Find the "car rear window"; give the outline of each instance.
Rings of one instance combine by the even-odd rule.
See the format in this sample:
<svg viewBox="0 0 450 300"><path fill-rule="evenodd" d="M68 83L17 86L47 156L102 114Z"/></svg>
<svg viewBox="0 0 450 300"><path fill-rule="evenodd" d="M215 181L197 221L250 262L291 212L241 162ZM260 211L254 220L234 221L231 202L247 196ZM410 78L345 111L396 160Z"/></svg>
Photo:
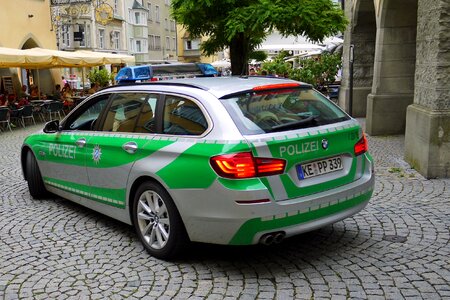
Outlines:
<svg viewBox="0 0 450 300"><path fill-rule="evenodd" d="M241 132L246 135L285 131L318 126L340 122L350 119L349 116L325 97L318 92L310 88L296 88L292 89L266 90L258 92L249 92L222 99L221 100Z"/></svg>

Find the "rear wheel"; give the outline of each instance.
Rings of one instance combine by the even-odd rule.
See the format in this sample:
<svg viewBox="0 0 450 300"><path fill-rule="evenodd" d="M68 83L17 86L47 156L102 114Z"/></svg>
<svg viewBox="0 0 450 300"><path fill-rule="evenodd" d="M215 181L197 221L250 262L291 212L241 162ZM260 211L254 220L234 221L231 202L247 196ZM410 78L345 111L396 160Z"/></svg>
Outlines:
<svg viewBox="0 0 450 300"><path fill-rule="evenodd" d="M44 185L42 177L35 157L31 151L28 151L26 159L26 168L25 168L27 180L29 191L32 197L36 199L41 199L45 197L48 193Z"/></svg>
<svg viewBox="0 0 450 300"><path fill-rule="evenodd" d="M183 249L187 244L188 240L184 226L178 211L173 202L170 196L164 188L158 184L153 182L144 182L138 189L135 195L133 206L133 224L140 239L146 249L152 256L163 259L168 259L173 258L180 254Z"/></svg>

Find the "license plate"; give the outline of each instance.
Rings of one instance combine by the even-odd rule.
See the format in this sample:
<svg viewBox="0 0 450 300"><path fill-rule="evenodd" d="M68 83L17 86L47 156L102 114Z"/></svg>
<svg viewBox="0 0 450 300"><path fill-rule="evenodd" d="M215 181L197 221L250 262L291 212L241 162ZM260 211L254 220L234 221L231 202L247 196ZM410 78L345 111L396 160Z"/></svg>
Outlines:
<svg viewBox="0 0 450 300"><path fill-rule="evenodd" d="M301 165L297 165L297 173L300 180L309 178L341 170L343 169L343 166L341 156L334 157L315 161Z"/></svg>

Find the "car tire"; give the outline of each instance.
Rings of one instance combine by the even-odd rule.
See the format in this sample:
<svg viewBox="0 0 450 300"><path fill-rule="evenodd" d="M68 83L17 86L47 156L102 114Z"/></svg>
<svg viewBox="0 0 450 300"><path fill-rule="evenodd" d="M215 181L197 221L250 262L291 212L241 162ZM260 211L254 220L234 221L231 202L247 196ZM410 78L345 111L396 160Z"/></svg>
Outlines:
<svg viewBox="0 0 450 300"><path fill-rule="evenodd" d="M26 159L26 176L30 194L33 198L37 199L41 199L45 197L48 193L45 187L36 159L34 155L31 151L28 151Z"/></svg>
<svg viewBox="0 0 450 300"><path fill-rule="evenodd" d="M154 182L145 182L139 186L134 197L132 219L137 235L147 251L153 256L162 259L169 259L177 257L188 244L187 234L184 225L177 209L172 199L166 190L160 185Z"/></svg>

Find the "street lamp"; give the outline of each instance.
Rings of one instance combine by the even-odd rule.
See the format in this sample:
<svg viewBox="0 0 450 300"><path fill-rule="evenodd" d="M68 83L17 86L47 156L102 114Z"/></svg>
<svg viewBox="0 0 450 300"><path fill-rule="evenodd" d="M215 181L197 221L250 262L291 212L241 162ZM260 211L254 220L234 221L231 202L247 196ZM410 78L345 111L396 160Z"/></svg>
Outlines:
<svg viewBox="0 0 450 300"><path fill-rule="evenodd" d="M349 50L349 94L349 115L352 116L353 92L353 75L354 55L354 46L355 45L351 44Z"/></svg>

